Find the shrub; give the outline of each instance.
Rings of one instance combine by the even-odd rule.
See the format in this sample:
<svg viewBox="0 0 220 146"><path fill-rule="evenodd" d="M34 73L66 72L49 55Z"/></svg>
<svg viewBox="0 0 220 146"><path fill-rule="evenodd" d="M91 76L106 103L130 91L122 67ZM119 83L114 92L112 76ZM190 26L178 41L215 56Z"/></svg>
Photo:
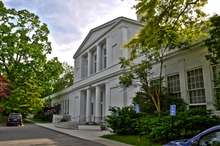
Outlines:
<svg viewBox="0 0 220 146"><path fill-rule="evenodd" d="M169 116L162 116L160 117L150 116L139 118L136 127L137 134L144 135L148 135L153 141L157 141L164 142L175 139L180 139L187 138L191 137L204 130L213 126L220 124L220 118L219 118L215 116L210 116L210 114L208 111L190 110L189 111L181 112L177 113L177 117L174 117L173 125L171 125L171 119L173 119Z"/></svg>
<svg viewBox="0 0 220 146"><path fill-rule="evenodd" d="M129 106L127 107L120 108L118 107L114 107L110 109L111 113L111 115L107 117L106 121L107 121L109 127L113 129L113 133L114 131L117 134L129 135L138 133L137 132L135 129L138 117L141 115L137 114L136 113L133 106Z"/></svg>

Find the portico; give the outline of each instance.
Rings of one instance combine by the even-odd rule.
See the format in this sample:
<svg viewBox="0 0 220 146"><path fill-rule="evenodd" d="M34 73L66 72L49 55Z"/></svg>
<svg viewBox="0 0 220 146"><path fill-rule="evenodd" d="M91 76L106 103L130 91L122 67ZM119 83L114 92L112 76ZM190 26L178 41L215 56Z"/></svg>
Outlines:
<svg viewBox="0 0 220 146"><path fill-rule="evenodd" d="M106 97L105 84L101 84L94 87L89 87L91 88L85 89L87 90L82 92L86 92L86 99L84 104L87 106L85 106L86 108L85 113L86 117L85 119L87 123L92 122L98 123L102 122L105 118L104 110L105 108L105 99ZM82 116L84 115L79 115ZM84 98L83 96L82 98Z"/></svg>

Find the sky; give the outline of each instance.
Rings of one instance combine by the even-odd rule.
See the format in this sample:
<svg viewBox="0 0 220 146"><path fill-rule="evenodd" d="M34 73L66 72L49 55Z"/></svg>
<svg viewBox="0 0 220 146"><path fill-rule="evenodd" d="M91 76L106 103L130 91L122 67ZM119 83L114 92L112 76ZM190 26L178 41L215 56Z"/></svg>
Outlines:
<svg viewBox="0 0 220 146"><path fill-rule="evenodd" d="M88 34L89 30L115 18L120 16L124 16L132 19L136 19L135 9L131 7L133 7L135 3L135 0L3 0L6 7L18 9L26 9L36 14L40 17L41 21L47 24L50 31L49 38L52 44L52 54L47 57L51 58L56 56L62 62L66 62L73 66L74 64L73 56L76 51L83 40L86 36ZM203 10L211 15L216 13L220 15L220 0L208 0L208 5Z"/></svg>

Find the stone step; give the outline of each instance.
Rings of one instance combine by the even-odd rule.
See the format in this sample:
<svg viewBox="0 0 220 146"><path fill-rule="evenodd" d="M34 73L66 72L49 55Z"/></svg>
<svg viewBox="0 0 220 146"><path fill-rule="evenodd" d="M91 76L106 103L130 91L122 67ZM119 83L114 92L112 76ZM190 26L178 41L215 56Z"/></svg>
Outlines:
<svg viewBox="0 0 220 146"><path fill-rule="evenodd" d="M55 123L55 127L61 128L68 129L78 130L79 128L79 126L77 122L70 121L68 122L61 122Z"/></svg>

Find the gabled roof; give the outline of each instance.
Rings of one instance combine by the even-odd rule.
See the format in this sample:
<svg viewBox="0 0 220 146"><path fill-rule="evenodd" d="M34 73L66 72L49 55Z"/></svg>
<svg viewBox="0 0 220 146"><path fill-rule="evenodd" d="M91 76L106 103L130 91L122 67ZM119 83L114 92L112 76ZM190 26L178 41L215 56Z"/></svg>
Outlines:
<svg viewBox="0 0 220 146"><path fill-rule="evenodd" d="M138 21L124 17L119 17L117 18L112 20L101 25L90 30L86 37L81 44L74 55L73 58L75 58L82 52L86 49L92 44L95 42L106 33L109 31L122 21L124 21L138 25L143 26Z"/></svg>

